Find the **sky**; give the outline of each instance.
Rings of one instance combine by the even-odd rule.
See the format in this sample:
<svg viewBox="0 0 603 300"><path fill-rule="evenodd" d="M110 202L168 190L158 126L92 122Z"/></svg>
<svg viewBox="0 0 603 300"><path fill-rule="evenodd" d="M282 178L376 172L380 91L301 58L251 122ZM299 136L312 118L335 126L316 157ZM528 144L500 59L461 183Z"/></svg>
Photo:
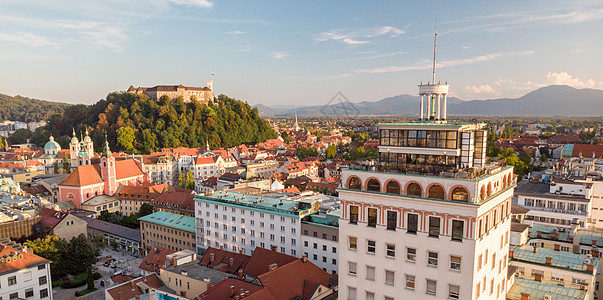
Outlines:
<svg viewBox="0 0 603 300"><path fill-rule="evenodd" d="M543 86L562 83L578 88L603 88L603 1L569 1L300 1L128 0L0 0L0 93L71 103L92 104L114 91L124 91L130 86L152 86L160 84L181 84L191 86L205 86L208 79L213 79L215 92L255 104L274 105L318 105L326 103L340 91L352 102L373 101L401 94L417 95L419 83L431 80L435 21L438 19L437 80L450 83L450 94L465 100L517 97Z"/></svg>

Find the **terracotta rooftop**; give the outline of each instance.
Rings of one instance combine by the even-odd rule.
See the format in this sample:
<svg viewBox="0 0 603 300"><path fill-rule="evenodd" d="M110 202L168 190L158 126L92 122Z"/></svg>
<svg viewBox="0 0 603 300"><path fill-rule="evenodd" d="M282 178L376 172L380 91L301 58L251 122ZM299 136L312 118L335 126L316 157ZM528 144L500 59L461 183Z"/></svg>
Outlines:
<svg viewBox="0 0 603 300"><path fill-rule="evenodd" d="M259 275L265 273L269 270L269 265L276 263L279 267L297 259L297 258L286 254L259 247L256 247L249 261L244 269L244 273L252 275L257 277Z"/></svg>
<svg viewBox="0 0 603 300"><path fill-rule="evenodd" d="M200 260L200 264L220 271L229 273L236 274L239 269L245 269L251 257L247 255L239 253L232 252L220 249L209 247L204 255Z"/></svg>
<svg viewBox="0 0 603 300"><path fill-rule="evenodd" d="M14 247L13 243L10 243L10 241L0 240L0 258L11 258L11 262L0 262L0 275L15 272L19 270L32 267L43 264L49 263L48 260L36 255L25 252ZM17 244L19 249L22 245Z"/></svg>
<svg viewBox="0 0 603 300"><path fill-rule="evenodd" d="M148 251L147 256L143 260L138 268L151 272L159 272L159 269L165 265L166 259L166 255L175 253L175 251L154 246Z"/></svg>
<svg viewBox="0 0 603 300"><path fill-rule="evenodd" d="M111 295L113 299L139 299L140 296L144 294L144 290L140 287L145 285L149 287L155 288L159 288L164 286L163 282L160 279L157 274L153 273L153 274L147 276L139 277L107 289L106 291Z"/></svg>
<svg viewBox="0 0 603 300"><path fill-rule="evenodd" d="M67 186L86 186L94 184L105 183L102 179L96 169L93 165L88 165L84 166L79 166L70 174L65 179L60 185Z"/></svg>
<svg viewBox="0 0 603 300"><path fill-rule="evenodd" d="M156 196L151 200L151 204L158 205L173 207L178 208L182 210L194 211L194 194L189 190L175 190L173 191L168 191L160 194Z"/></svg>

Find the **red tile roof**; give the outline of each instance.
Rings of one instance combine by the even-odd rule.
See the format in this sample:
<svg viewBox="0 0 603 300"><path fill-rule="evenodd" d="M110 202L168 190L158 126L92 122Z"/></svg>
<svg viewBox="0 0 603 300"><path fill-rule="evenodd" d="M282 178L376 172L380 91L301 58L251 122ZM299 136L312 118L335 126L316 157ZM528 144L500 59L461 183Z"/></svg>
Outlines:
<svg viewBox="0 0 603 300"><path fill-rule="evenodd" d="M585 157L591 158L594 154L595 158L601 158L603 155L603 145L580 144L574 144L572 155L572 157L579 157L581 154L584 158Z"/></svg>
<svg viewBox="0 0 603 300"><path fill-rule="evenodd" d="M160 268L164 266L166 261L166 255L175 253L175 251L154 246L149 250L147 255L140 264L139 268L151 272L157 272L158 274Z"/></svg>
<svg viewBox="0 0 603 300"><path fill-rule="evenodd" d="M292 256L282 253L259 247L256 247L248 263L244 269L244 273L252 275L257 277L259 275L265 273L269 270L269 266L275 262L279 267L297 259Z"/></svg>
<svg viewBox="0 0 603 300"><path fill-rule="evenodd" d="M79 166L70 174L63 181L60 185L67 186L86 186L94 184L103 183L104 182L97 171L94 165L88 165L84 166Z"/></svg>
<svg viewBox="0 0 603 300"><path fill-rule="evenodd" d="M151 204L178 208L182 210L194 211L194 195L191 190L179 190L177 191L168 191L160 194L156 196L151 200Z"/></svg>
<svg viewBox="0 0 603 300"><path fill-rule="evenodd" d="M11 262L0 263L0 275L7 273L14 272L23 269L32 267L38 265L45 264L49 262L48 260L36 255L21 251L10 246L5 244L0 243L0 257L7 255L11 257Z"/></svg>
<svg viewBox="0 0 603 300"><path fill-rule="evenodd" d="M58 211L46 208L44 208L39 214L39 215L42 219L41 221L44 227L46 227L50 230L52 229L62 221L68 214L63 212Z"/></svg>
<svg viewBox="0 0 603 300"><path fill-rule="evenodd" d="M210 157L197 157L196 161L195 159L195 164L198 165L210 164L214 164L216 161L216 157L208 156Z"/></svg>
<svg viewBox="0 0 603 300"><path fill-rule="evenodd" d="M288 188L282 189L277 190L275 191L286 193L298 193L302 192L295 186L293 186Z"/></svg>
<svg viewBox="0 0 603 300"><path fill-rule="evenodd" d="M142 200L146 200L150 201L161 194L153 188L148 186L120 186L120 189L118 189L117 194L118 198L121 199Z"/></svg>
<svg viewBox="0 0 603 300"><path fill-rule="evenodd" d="M220 249L209 247L204 255L200 260L200 264L220 271L229 273L236 274L239 269L245 269L251 257L247 255L239 253L232 252Z"/></svg>
<svg viewBox="0 0 603 300"><path fill-rule="evenodd" d="M140 283L145 284L150 287L157 288L164 286L163 282L160 279L157 274L153 273L153 274L143 277L139 277L107 289L106 291L111 295L113 299L131 299L136 298L137 300L140 295L144 294L144 291L137 285Z"/></svg>

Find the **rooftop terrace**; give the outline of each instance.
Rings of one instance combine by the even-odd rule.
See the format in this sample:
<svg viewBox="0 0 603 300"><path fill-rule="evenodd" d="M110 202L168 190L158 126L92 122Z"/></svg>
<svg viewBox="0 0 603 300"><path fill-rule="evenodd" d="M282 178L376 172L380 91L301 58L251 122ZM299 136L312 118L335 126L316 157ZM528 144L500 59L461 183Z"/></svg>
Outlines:
<svg viewBox="0 0 603 300"><path fill-rule="evenodd" d="M162 226L189 232L194 233L196 232L195 225L195 218L174 213L163 211L158 211L158 212L138 218L139 221L147 222Z"/></svg>
<svg viewBox="0 0 603 300"><path fill-rule="evenodd" d="M196 195L194 200L200 201L233 206L243 206L253 210L264 211L270 213L296 217L302 217L314 212L311 207L312 204L305 201L293 201L278 197L273 197L258 195L252 195L228 191L219 191L212 194L204 195Z"/></svg>

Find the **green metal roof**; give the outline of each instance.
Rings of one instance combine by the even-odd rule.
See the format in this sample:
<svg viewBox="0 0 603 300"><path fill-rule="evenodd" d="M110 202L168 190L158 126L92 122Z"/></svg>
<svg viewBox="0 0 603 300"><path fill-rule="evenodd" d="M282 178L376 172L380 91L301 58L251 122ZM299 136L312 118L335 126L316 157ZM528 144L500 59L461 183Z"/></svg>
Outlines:
<svg viewBox="0 0 603 300"><path fill-rule="evenodd" d="M589 295L587 291L576 288L559 285L555 283L541 282L530 279L520 278L516 278L514 284L506 295L506 299L519 300L521 299L521 294L529 294L530 299L544 299L544 295L549 295L556 300L585 300L589 299Z"/></svg>
<svg viewBox="0 0 603 300"><path fill-rule="evenodd" d="M196 232L195 225L195 218L174 213L171 213L163 211L159 211L152 214L142 217L138 218L138 220L158 225L180 230L189 232L194 233Z"/></svg>
<svg viewBox="0 0 603 300"><path fill-rule="evenodd" d="M555 226L540 224L533 224L533 226L529 228L530 238L538 238L538 232L540 232L541 236L540 238L552 240L557 240L571 243L572 241L569 237L569 228L562 229L563 231L558 230L561 228ZM592 245L592 241L596 241L597 246L603 247L603 232L600 232L589 230L580 229L576 231L575 236L576 237L580 238L580 244ZM550 234L556 230L558 237L557 239L551 238Z"/></svg>
<svg viewBox="0 0 603 300"><path fill-rule="evenodd" d="M312 213L310 206L312 204L307 201L296 201L275 197L248 194L226 191L218 191L211 195L196 195L194 199L197 201L207 202L235 207L239 207L243 206L253 210L292 217L302 217Z"/></svg>
<svg viewBox="0 0 603 300"><path fill-rule="evenodd" d="M585 262L587 255L573 253L573 252L558 251L546 248L538 248L535 254L533 250L534 246L526 245L514 247L512 250L514 252L512 260L521 261L561 269L588 274L595 272L596 271L588 271ZM594 267L594 270L597 270L599 266L599 258L591 258L591 263ZM552 258L552 262L550 265L546 264L546 258L548 257Z"/></svg>
<svg viewBox="0 0 603 300"><path fill-rule="evenodd" d="M574 144L567 144L563 146L562 153L562 157L571 157L573 152Z"/></svg>

